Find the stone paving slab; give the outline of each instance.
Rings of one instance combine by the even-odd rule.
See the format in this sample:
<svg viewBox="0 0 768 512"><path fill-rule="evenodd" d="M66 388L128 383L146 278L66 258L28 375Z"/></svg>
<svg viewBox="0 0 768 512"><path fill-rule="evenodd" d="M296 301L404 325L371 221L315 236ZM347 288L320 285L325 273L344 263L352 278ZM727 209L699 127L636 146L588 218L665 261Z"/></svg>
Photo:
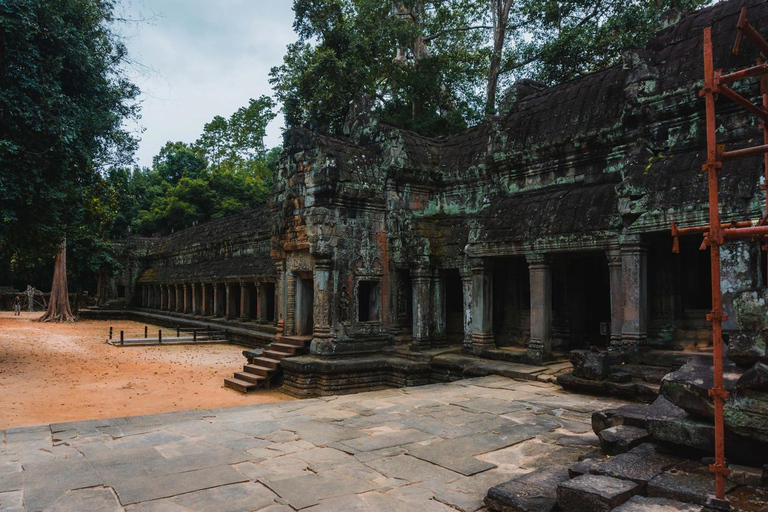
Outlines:
<svg viewBox="0 0 768 512"><path fill-rule="evenodd" d="M124 510L130 512L179 512L220 510L273 512L361 510L382 511L474 511L483 509L483 498L490 487L524 476L552 461L571 461L592 450L598 439L588 429L591 411L624 405L619 401L563 393L553 384L491 376L446 384L215 410L205 410L57 424L0 431L0 510L17 512Z"/></svg>

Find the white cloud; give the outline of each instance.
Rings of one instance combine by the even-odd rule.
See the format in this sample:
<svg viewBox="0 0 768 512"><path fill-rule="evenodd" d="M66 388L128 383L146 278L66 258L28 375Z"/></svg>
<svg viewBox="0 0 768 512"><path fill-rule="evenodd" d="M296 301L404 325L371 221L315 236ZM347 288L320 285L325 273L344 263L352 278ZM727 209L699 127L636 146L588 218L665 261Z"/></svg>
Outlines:
<svg viewBox="0 0 768 512"><path fill-rule="evenodd" d="M297 39L292 29L293 15L290 0L126 0L117 14L132 20L119 25L131 60L138 63L127 68L131 77L141 89L142 117L136 128L144 128L136 157L140 165L149 167L152 158L167 140L193 142L200 134L204 124L217 115L228 116L251 98L273 94L268 79L269 69L281 63L287 45ZM272 147L281 143L282 116L278 116L268 127L267 146Z"/></svg>

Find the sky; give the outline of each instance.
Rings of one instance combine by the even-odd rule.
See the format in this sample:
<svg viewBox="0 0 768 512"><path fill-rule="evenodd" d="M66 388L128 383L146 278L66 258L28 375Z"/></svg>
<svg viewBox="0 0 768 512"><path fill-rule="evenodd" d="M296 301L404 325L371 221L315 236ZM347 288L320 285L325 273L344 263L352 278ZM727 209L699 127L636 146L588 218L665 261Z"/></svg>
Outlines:
<svg viewBox="0 0 768 512"><path fill-rule="evenodd" d="M268 74L271 67L281 64L287 45L297 39L292 29L293 14L290 0L121 0L116 14L127 21L117 24L132 62L125 68L133 82L141 88L141 120L128 125L131 130L144 129L135 159L140 166L150 166L152 158L167 141L194 142L200 135L204 125L217 115L228 117L251 98L272 94ZM281 144L282 116L278 116L268 127L267 146L272 147Z"/></svg>

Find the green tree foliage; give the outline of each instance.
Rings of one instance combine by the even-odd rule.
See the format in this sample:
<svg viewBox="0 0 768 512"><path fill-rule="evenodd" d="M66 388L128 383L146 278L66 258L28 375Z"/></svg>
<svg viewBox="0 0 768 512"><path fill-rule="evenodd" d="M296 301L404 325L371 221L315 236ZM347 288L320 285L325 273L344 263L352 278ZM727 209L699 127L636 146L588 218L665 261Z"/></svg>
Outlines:
<svg viewBox="0 0 768 512"><path fill-rule="evenodd" d="M111 234L116 237L123 237L130 232L142 235L165 234L263 204L268 195L279 148L268 152L263 142L268 124L274 117L274 103L268 96L249 100L248 105L240 108L228 118L217 116L204 126L202 135L193 145L180 142L168 142L154 159L152 169L133 169L117 168L110 171L107 180L120 199L120 205Z"/></svg>
<svg viewBox="0 0 768 512"><path fill-rule="evenodd" d="M89 188L98 186L100 178L98 170L105 165L123 161L135 148L135 141L121 126L123 119L137 115L136 97L139 90L123 76L120 67L126 56L125 49L112 30L112 0L15 0L0 3L0 170L0 252L6 256L22 253L21 259L53 255L66 234L88 218L89 205L84 203Z"/></svg>
<svg viewBox="0 0 768 512"><path fill-rule="evenodd" d="M0 2L0 256L17 273L42 288L40 276L50 275L53 257L66 237L69 256L68 274L76 290L98 273L115 269L111 243L104 238L104 231L110 229L116 210L111 191L99 172L109 165L122 164L130 160L137 141L121 126L124 119L138 116L137 88L125 78L122 68L127 53L113 29L113 0L16 0Z"/></svg>
<svg viewBox="0 0 768 512"><path fill-rule="evenodd" d="M382 119L427 135L443 135L461 130L496 111L497 89L523 77L554 85L619 62L623 51L644 46L652 35L662 27L661 15L670 9L691 10L706 4L706 0L294 0L294 28L300 39L288 47L283 64L270 70L271 82L283 108L287 126L314 123L322 132L341 133L351 100L363 93L372 99Z"/></svg>

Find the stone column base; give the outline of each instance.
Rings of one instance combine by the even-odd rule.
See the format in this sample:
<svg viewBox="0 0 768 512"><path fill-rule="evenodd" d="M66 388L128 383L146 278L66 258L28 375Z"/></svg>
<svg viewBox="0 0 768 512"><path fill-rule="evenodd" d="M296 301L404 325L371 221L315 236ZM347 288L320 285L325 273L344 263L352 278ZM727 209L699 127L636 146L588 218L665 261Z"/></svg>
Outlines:
<svg viewBox="0 0 768 512"><path fill-rule="evenodd" d="M547 350L547 343L543 340L532 339L529 340L528 349L526 355L526 359L532 364L541 365L549 355L549 350Z"/></svg>
<svg viewBox="0 0 768 512"><path fill-rule="evenodd" d="M489 349L496 348L495 340L493 334L489 333L473 333L472 338L472 351L475 355L479 355L483 353Z"/></svg>

